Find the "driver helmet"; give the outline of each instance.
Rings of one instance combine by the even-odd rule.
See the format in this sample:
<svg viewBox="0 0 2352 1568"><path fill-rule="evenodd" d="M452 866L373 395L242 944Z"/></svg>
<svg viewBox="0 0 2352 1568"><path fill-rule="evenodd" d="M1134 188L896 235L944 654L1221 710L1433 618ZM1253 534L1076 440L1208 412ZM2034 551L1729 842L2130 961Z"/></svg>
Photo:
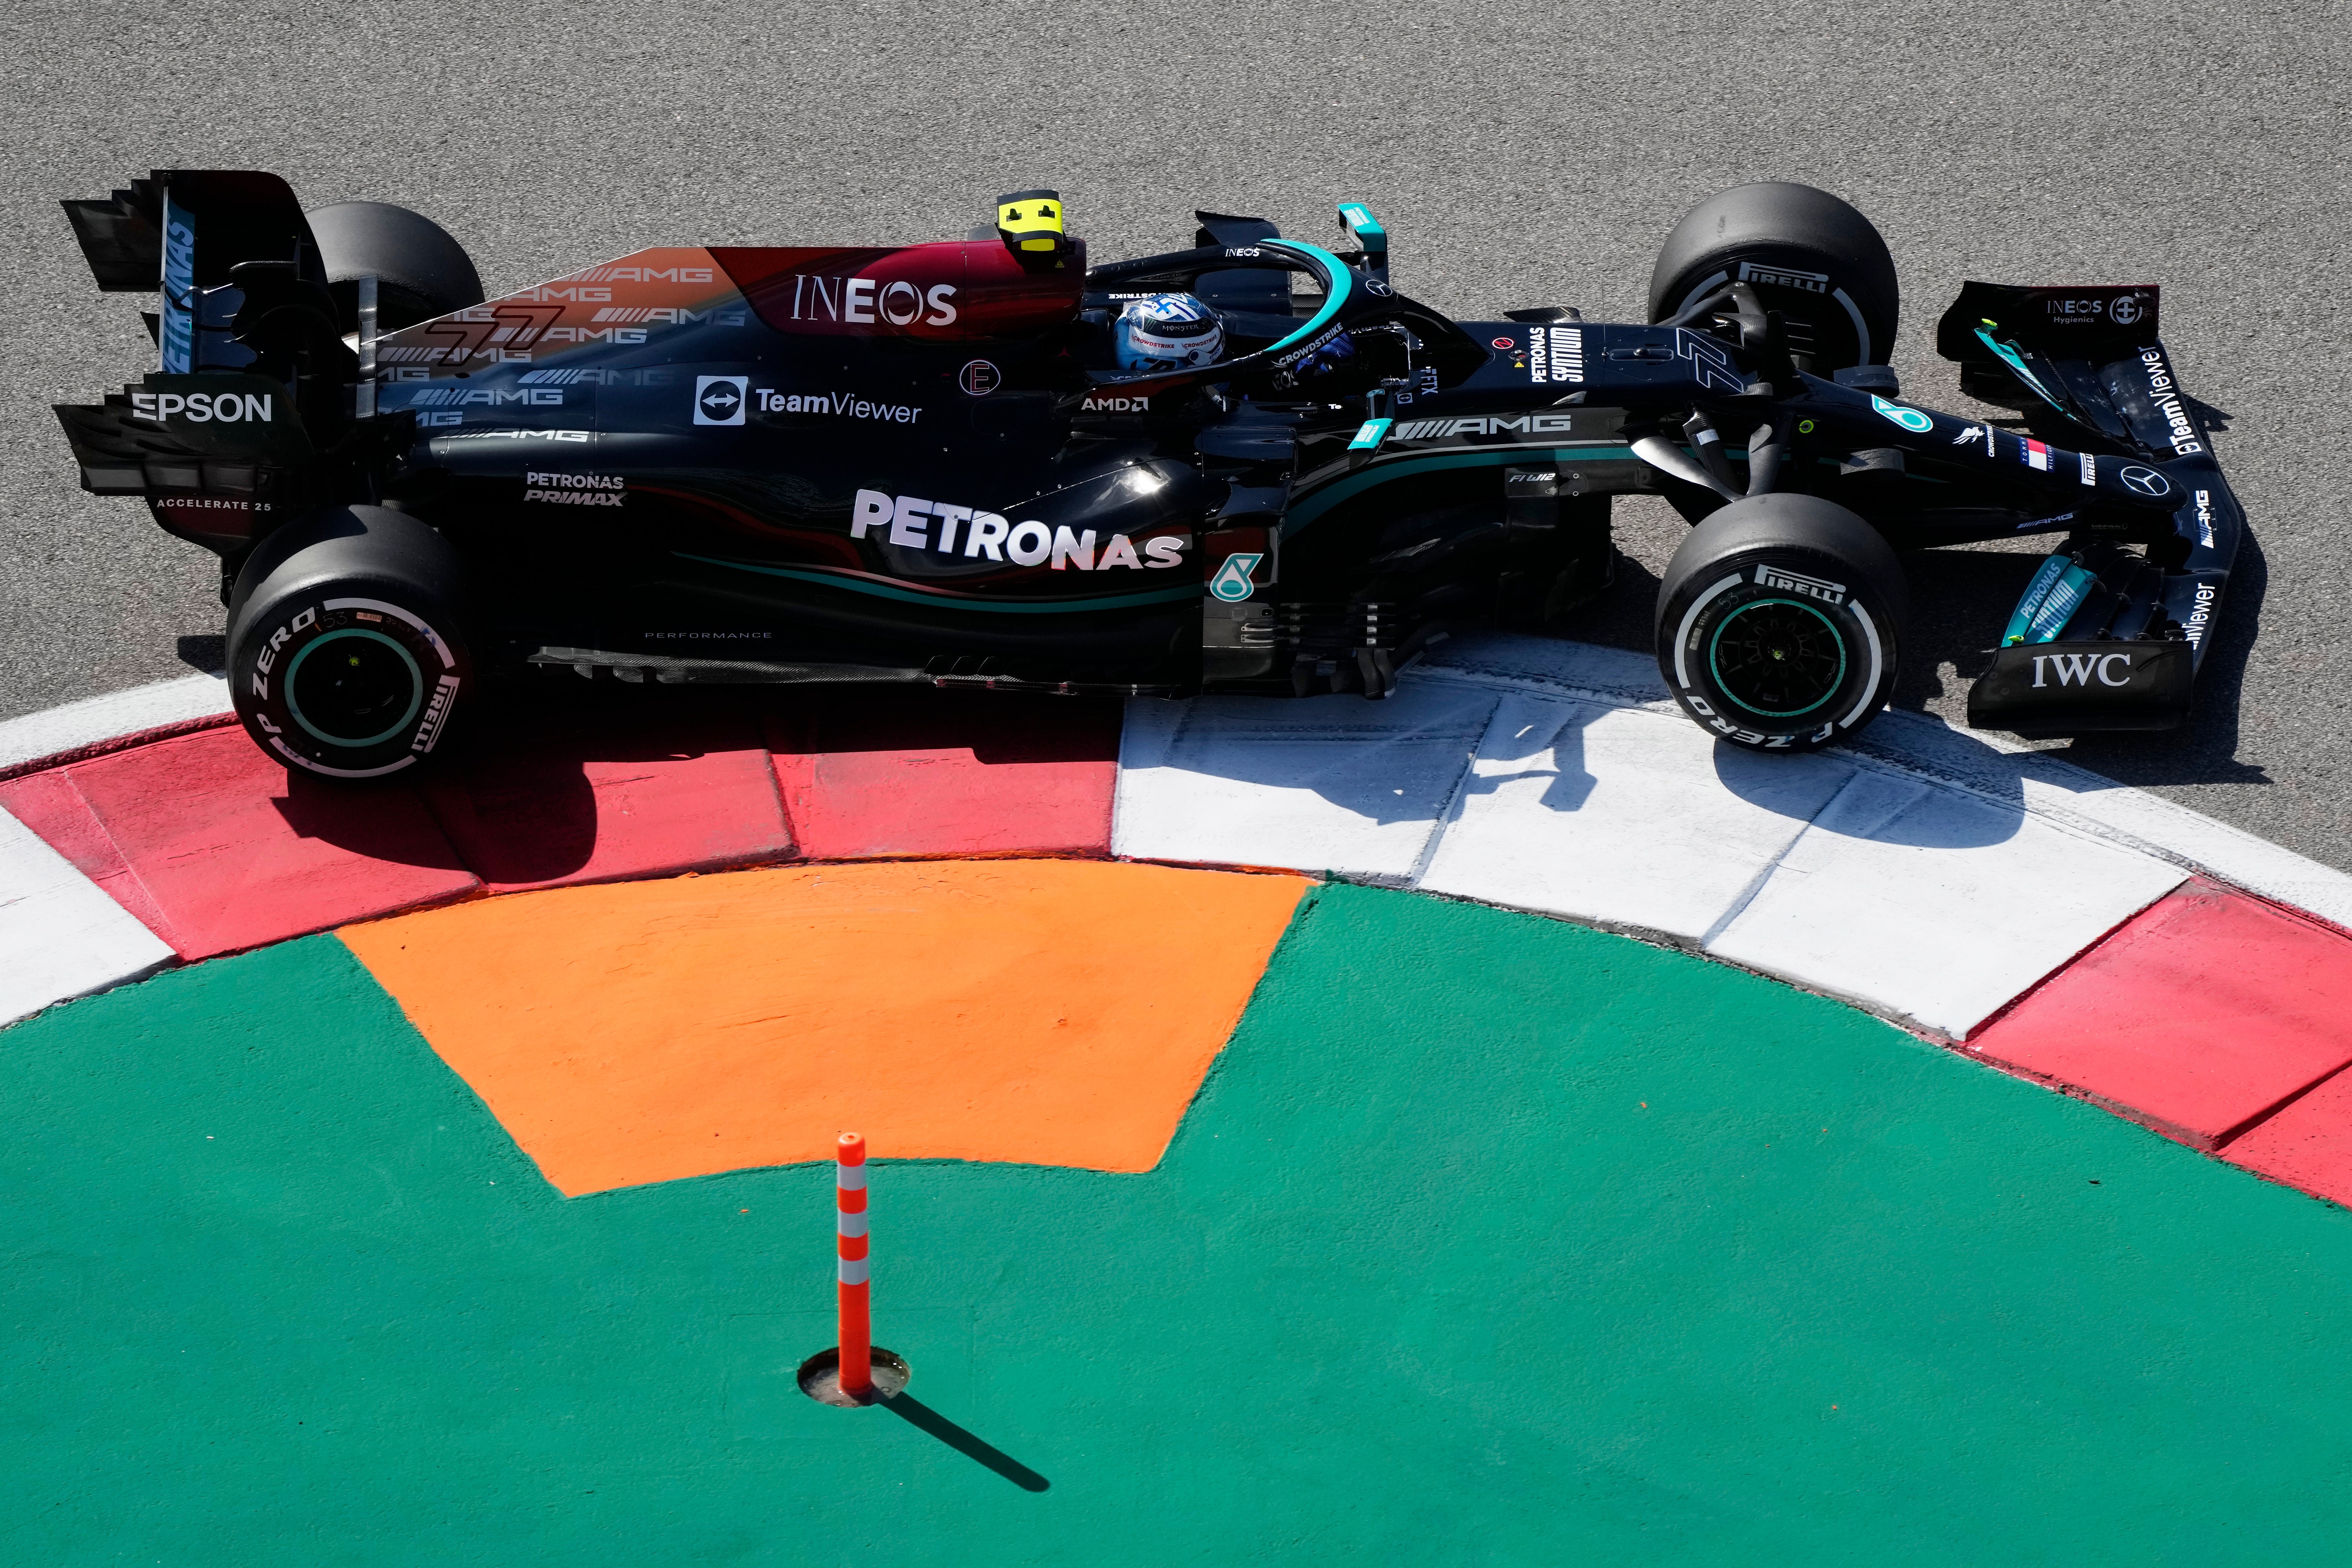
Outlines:
<svg viewBox="0 0 2352 1568"><path fill-rule="evenodd" d="M1114 325L1117 363L1121 371L1130 373L1170 371L1214 363L1223 356L1224 333L1217 314L1191 293L1163 293L1128 302Z"/></svg>

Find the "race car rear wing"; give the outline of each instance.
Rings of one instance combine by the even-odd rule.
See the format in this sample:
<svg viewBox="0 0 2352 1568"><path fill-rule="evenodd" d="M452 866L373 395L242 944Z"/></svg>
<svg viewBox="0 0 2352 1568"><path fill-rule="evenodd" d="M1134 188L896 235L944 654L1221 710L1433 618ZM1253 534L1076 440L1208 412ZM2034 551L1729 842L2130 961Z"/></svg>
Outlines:
<svg viewBox="0 0 2352 1568"><path fill-rule="evenodd" d="M163 171L145 180L136 180L102 200L66 200L62 204L100 289L109 292L149 292L160 287L163 221Z"/></svg>
<svg viewBox="0 0 2352 1568"><path fill-rule="evenodd" d="M228 555L244 547L304 492L290 478L311 467L351 426L350 383L355 370L312 231L291 188L277 175L255 171L156 171L102 199L62 203L100 289L111 292L160 290L163 309L149 321L160 350L158 369L96 405L57 405L56 411L79 463L84 489L97 494L144 494L163 527Z"/></svg>
<svg viewBox="0 0 2352 1568"><path fill-rule="evenodd" d="M232 273L253 263L286 270L293 279L325 286L326 275L316 241L294 192L281 177L258 171L157 171L103 199L62 202L100 289L110 292L162 291L159 339L163 372L185 374L211 367L243 369L254 357L230 342L224 300L208 312L204 294L232 285Z"/></svg>

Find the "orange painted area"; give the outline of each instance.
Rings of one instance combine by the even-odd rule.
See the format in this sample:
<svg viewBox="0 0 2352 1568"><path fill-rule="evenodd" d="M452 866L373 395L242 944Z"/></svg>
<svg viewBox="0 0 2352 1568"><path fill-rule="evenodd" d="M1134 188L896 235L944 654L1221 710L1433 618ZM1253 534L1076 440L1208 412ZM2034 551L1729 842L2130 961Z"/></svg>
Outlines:
<svg viewBox="0 0 2352 1568"><path fill-rule="evenodd" d="M1156 1163L1285 930L1307 879L1104 862L1021 860L834 864L551 890L460 904L345 929L339 934L558 1188L568 1195L748 1167L830 1159L843 1128L865 1132L877 1158L953 1158L1141 1172Z"/></svg>

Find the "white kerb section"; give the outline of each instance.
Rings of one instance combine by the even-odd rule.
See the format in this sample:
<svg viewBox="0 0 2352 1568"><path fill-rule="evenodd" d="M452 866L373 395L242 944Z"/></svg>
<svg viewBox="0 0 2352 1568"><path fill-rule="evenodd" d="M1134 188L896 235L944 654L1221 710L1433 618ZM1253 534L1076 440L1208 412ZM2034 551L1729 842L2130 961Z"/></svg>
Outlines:
<svg viewBox="0 0 2352 1568"><path fill-rule="evenodd" d="M173 959L173 951L38 837L0 809L0 1025L14 1021L51 1005L144 976Z"/></svg>
<svg viewBox="0 0 2352 1568"><path fill-rule="evenodd" d="M1410 883L1425 858L1433 826L1447 809L1496 704L1496 693L1480 689L1418 681L1381 702L1347 695L1292 700L1216 698L1183 702L1138 699L1128 706L1114 817L1113 852L1124 858L1327 871L1392 886Z"/></svg>
<svg viewBox="0 0 2352 1568"><path fill-rule="evenodd" d="M2064 816L2035 809L2052 764L2023 762L1973 736L1885 714L1858 745L1797 756L1759 754L1720 744L1675 710L1649 660L1612 650L1494 635L1455 640L1409 671L1392 700L1137 701L1130 705L1112 843L1120 856L1314 869L1658 935L1954 1037L1963 1037L2017 995L2185 879L2182 860L2102 826L2078 799ZM1921 723L1974 760L1978 774L1916 742Z"/></svg>
<svg viewBox="0 0 2352 1568"><path fill-rule="evenodd" d="M1864 767L1797 837L1748 900L1704 944L1709 953L1908 1018L1960 1039L2016 996L2184 879L2180 868L1916 778Z"/></svg>
<svg viewBox="0 0 2352 1568"><path fill-rule="evenodd" d="M0 769L55 756L147 730L227 714L233 710L226 680L220 675L194 675L98 697L0 723Z"/></svg>
<svg viewBox="0 0 2352 1568"><path fill-rule="evenodd" d="M1695 944L1704 940L1853 775L1852 762L1822 753L1762 758L1723 746L1682 716L1506 689L1419 886L1430 891L1666 934Z"/></svg>

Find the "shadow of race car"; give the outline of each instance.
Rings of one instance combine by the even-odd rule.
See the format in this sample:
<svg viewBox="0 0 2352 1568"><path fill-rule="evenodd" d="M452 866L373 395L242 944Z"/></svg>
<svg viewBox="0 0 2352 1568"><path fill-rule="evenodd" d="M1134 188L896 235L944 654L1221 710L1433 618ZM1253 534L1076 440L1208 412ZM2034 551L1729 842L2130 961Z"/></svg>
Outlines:
<svg viewBox="0 0 2352 1568"><path fill-rule="evenodd" d="M2037 736L2180 724L2244 522L2160 340L2155 285L2029 289L1969 282L1937 330L1966 391L2018 416L1963 419L1906 402L1888 365L1899 296L1888 247L1862 214L1825 192L1779 182L1736 187L1699 203L1667 237L1652 277L1648 323L1595 323L1552 304L1460 322L1397 291L1385 230L1361 204L1341 204L1342 249L1286 238L1264 219L1201 212L1191 247L1090 268L1052 191L1016 192L964 240L899 247L656 247L488 302L463 248L419 214L373 202L304 210L283 180L260 173L170 170L67 210L102 289L161 292L158 370L100 404L58 408L89 491L144 497L158 524L220 556L233 697L255 741L290 765L333 777L377 777L426 762L480 679L545 669L637 682L906 682L1056 693L1388 693L1402 666L1448 628L1477 622L1568 634L1612 577L1612 497L1662 493L1693 525L1658 589L1656 657L1683 709L1730 745L1788 752L1830 744L1867 724L1894 689L1907 605L1899 551L2029 534L2058 535L1970 695L1970 722ZM1215 329L1213 353L1137 359L1141 309L1171 331Z"/></svg>

